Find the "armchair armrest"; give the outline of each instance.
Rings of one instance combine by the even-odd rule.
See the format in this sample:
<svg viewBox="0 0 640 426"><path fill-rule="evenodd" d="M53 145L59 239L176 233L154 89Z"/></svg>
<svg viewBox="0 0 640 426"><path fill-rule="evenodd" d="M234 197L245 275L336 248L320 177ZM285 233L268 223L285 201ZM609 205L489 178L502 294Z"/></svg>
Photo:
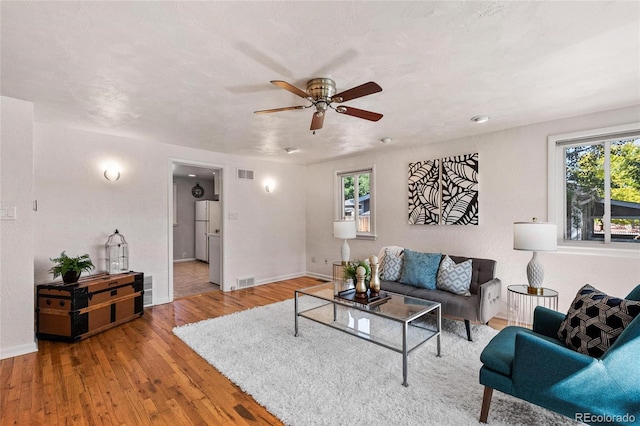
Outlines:
<svg viewBox="0 0 640 426"><path fill-rule="evenodd" d="M560 312L555 311L539 305L534 311L533 331L548 337L557 338L557 333L561 323L564 319L566 315Z"/></svg>
<svg viewBox="0 0 640 426"><path fill-rule="evenodd" d="M513 361L512 377L515 386L520 389L525 389L530 393L543 392L572 376L577 380L581 377L587 379L584 375L586 370L597 369L598 360L590 356L578 352L531 333L520 332L516 335L515 350ZM590 382L586 379L585 385Z"/></svg>
<svg viewBox="0 0 640 426"><path fill-rule="evenodd" d="M479 308L479 319L481 323L486 323L498 313L500 309L501 287L501 281L499 278L495 278L478 286Z"/></svg>
<svg viewBox="0 0 640 426"><path fill-rule="evenodd" d="M590 413L594 415L625 416L640 416L640 408L638 404L640 396L640 387L633 375L637 354L633 354L626 361L627 368L608 368L605 362L565 347L549 338L532 333L518 332L516 336L512 371L513 395L520 398L572 418L578 413ZM626 380L627 375L632 377Z"/></svg>

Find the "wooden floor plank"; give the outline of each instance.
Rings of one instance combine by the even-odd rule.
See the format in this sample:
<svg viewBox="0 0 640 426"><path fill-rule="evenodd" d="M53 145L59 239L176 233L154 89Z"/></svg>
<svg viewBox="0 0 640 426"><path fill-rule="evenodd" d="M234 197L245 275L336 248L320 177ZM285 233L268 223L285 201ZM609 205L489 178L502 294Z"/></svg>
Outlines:
<svg viewBox="0 0 640 426"><path fill-rule="evenodd" d="M147 308L142 317L76 343L40 341L38 352L0 361L0 424L101 425L174 425L184 424L207 425L282 425L280 421L211 366L172 333L174 327L292 298L296 289L318 284L318 279L304 277L227 293L215 291L179 299L171 303Z"/></svg>

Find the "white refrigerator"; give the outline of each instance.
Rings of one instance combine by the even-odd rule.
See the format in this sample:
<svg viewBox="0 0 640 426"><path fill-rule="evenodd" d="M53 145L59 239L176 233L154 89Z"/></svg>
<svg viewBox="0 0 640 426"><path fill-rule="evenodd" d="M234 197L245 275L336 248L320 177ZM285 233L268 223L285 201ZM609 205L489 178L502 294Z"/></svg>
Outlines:
<svg viewBox="0 0 640 426"><path fill-rule="evenodd" d="M197 201L195 211L195 258L206 262L210 262L209 249L209 235L220 235L221 221L220 203L217 201Z"/></svg>

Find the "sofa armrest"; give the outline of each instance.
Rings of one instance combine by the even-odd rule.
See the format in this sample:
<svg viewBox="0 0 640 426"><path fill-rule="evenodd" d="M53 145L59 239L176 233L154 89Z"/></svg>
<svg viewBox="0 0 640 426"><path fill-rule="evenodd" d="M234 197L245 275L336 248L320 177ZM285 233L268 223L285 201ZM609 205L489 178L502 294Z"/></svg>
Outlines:
<svg viewBox="0 0 640 426"><path fill-rule="evenodd" d="M533 331L548 337L557 338L557 333L561 323L564 319L566 315L560 312L555 311L542 306L537 306L534 311Z"/></svg>
<svg viewBox="0 0 640 426"><path fill-rule="evenodd" d="M501 289L502 287L500 278L495 278L478 286L479 310L479 321L482 323L486 323L498 313L500 309Z"/></svg>

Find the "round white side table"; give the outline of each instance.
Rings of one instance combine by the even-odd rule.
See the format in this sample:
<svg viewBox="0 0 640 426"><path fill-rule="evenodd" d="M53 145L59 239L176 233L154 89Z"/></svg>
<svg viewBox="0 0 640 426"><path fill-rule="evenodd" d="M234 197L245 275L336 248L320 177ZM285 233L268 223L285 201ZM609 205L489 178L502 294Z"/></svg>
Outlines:
<svg viewBox="0 0 640 426"><path fill-rule="evenodd" d="M534 311L537 306L542 306L557 311L558 303L558 291L548 288L542 288L541 294L529 294L527 285L512 285L507 287L508 291L507 297L508 319L508 325L512 325L531 328L533 323L533 317Z"/></svg>

